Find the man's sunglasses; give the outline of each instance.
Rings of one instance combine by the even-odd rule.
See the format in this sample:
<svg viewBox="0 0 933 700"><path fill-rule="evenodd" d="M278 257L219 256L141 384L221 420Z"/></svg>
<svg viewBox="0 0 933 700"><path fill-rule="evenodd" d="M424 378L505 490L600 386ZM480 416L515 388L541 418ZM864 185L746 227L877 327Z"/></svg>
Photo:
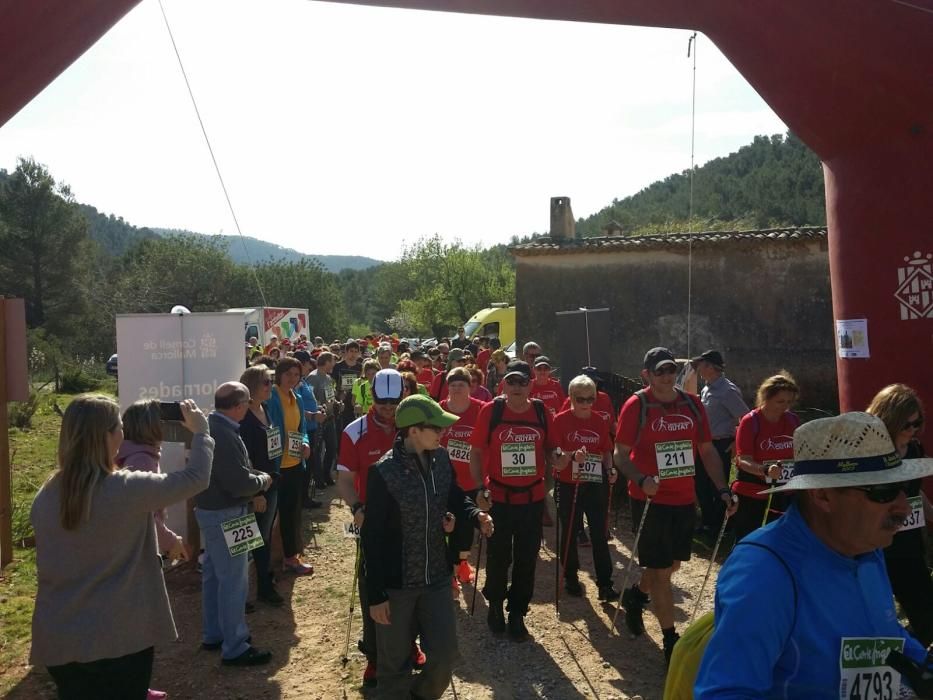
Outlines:
<svg viewBox="0 0 933 700"><path fill-rule="evenodd" d="M375 398L374 403L378 405L398 405L402 399L397 398Z"/></svg>
<svg viewBox="0 0 933 700"><path fill-rule="evenodd" d="M924 423L924 418L920 418L914 421L909 421L904 424L903 431L910 430L918 430L923 427Z"/></svg>
<svg viewBox="0 0 933 700"><path fill-rule="evenodd" d="M591 404L595 402L596 398L595 396L576 396L572 398L576 403L585 404Z"/></svg>
<svg viewBox="0 0 933 700"><path fill-rule="evenodd" d="M906 494L907 486L907 482L895 482L895 483L866 486L859 486L847 487L855 490L862 491L870 501L880 504L888 504L896 500L899 495L902 491Z"/></svg>
<svg viewBox="0 0 933 700"><path fill-rule="evenodd" d="M677 368L670 365L666 365L661 368L653 370L653 374L656 376L663 376L669 374L673 375L677 373Z"/></svg>
<svg viewBox="0 0 933 700"><path fill-rule="evenodd" d="M510 386L527 386L529 383L529 379L525 377L511 376L505 379L505 383Z"/></svg>

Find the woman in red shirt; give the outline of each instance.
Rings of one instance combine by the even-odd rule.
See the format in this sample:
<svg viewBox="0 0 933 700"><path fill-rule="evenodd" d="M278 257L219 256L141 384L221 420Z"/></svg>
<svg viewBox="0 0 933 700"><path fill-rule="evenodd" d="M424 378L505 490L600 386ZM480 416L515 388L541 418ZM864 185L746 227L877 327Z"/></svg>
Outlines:
<svg viewBox="0 0 933 700"><path fill-rule="evenodd" d="M736 452L737 478L731 487L739 499L739 509L732 518L736 542L762 525L768 505L767 496L759 494L773 482L784 483L792 476L794 450L792 434L801 421L790 409L799 395L799 387L789 374L784 371L768 378L758 387L756 407L741 419L736 435ZM774 499L768 516L769 520L780 516L783 504Z"/></svg>

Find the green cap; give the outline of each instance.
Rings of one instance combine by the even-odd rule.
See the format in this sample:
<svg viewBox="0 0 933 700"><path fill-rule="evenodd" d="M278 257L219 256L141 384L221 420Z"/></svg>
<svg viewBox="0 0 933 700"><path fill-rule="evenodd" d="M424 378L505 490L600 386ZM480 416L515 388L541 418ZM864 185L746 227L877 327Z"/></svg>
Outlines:
<svg viewBox="0 0 933 700"><path fill-rule="evenodd" d="M459 420L459 416L444 411L439 404L429 397L421 394L416 394L407 397L400 402L396 410L395 423L398 428L403 428L421 424L425 424L440 427L446 427L454 424Z"/></svg>

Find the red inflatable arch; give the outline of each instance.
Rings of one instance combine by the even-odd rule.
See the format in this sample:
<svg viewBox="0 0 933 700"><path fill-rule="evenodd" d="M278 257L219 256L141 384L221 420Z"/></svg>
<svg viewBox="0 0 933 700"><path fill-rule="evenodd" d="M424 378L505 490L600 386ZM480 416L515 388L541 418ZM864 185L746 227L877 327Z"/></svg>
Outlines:
<svg viewBox="0 0 933 700"><path fill-rule="evenodd" d="M373 0L363 4L551 19L695 29L709 36L780 117L823 159L825 179L834 318L867 319L871 356L867 359L837 359L840 401L843 410L862 409L876 390L888 382L904 381L914 385L933 408L933 204L933 0L755 0L588 0L579 3L556 0ZM0 0L0 121L2 125L136 4L136 0Z"/></svg>

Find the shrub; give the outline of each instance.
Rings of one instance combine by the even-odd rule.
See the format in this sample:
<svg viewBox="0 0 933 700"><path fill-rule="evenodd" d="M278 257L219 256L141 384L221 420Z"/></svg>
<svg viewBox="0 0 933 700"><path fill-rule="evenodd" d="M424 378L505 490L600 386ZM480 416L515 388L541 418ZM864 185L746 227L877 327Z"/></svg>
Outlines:
<svg viewBox="0 0 933 700"><path fill-rule="evenodd" d="M22 429L28 429L32 427L32 420L39 407L39 391L34 389L30 389L28 400L24 402L11 402L9 405L9 418L8 423L10 427Z"/></svg>

